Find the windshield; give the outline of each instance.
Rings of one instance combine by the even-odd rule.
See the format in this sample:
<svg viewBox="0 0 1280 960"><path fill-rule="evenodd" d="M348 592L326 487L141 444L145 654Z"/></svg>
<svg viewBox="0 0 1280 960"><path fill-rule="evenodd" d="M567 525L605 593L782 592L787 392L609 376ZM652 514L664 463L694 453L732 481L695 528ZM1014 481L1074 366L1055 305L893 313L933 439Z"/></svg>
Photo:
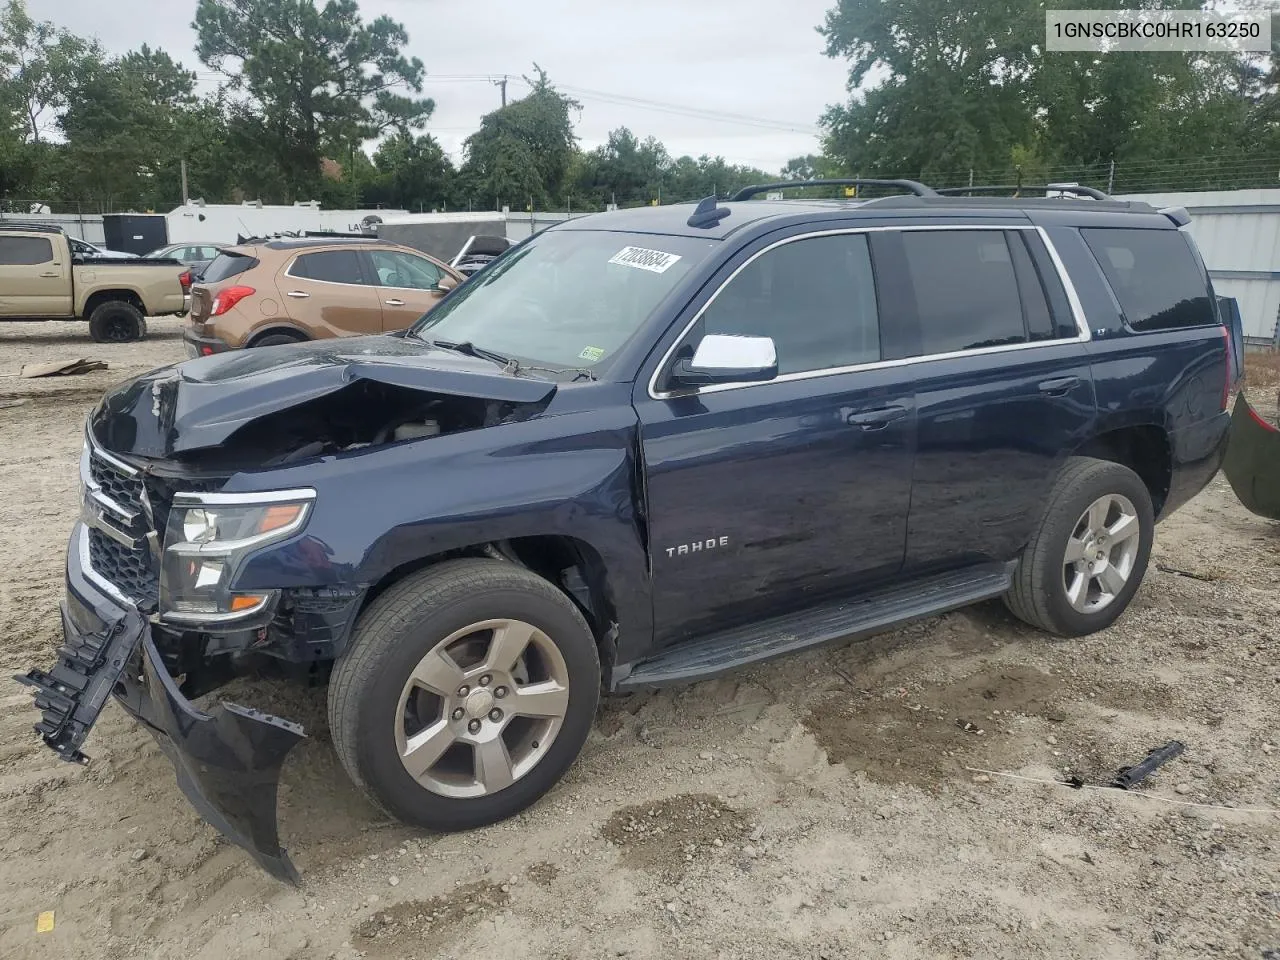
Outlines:
<svg viewBox="0 0 1280 960"><path fill-rule="evenodd" d="M421 320L410 332L421 339L463 343L530 363L562 368L591 368L604 365L637 330L662 299L676 287L691 268L713 251L716 241L685 237L596 231L552 230L535 237L465 284Z"/></svg>

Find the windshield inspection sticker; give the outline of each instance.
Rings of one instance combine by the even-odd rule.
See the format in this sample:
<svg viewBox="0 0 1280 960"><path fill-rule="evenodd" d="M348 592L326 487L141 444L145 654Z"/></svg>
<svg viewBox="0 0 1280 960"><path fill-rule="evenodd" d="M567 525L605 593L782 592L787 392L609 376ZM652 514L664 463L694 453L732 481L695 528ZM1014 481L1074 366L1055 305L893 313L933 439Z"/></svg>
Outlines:
<svg viewBox="0 0 1280 960"><path fill-rule="evenodd" d="M612 257L607 263L621 265L640 269L656 273L663 273L678 261L681 257L677 255L649 249L629 246L624 248Z"/></svg>
<svg viewBox="0 0 1280 960"><path fill-rule="evenodd" d="M583 349L578 356L579 359L593 363L597 362L606 354L604 349L592 346L588 346Z"/></svg>

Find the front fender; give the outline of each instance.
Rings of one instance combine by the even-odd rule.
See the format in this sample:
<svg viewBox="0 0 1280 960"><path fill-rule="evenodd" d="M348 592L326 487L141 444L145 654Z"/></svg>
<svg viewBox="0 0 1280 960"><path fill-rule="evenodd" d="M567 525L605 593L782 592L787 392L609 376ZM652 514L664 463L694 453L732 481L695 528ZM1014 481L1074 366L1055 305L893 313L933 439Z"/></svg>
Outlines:
<svg viewBox="0 0 1280 960"><path fill-rule="evenodd" d="M603 560L620 624L619 644L646 644L653 628L649 574L639 499L638 430L634 411L629 402L338 456L300 467L235 477L225 490L282 488L301 484L318 490L312 516L300 536L250 557L235 583L238 590L371 586L398 568L430 556L491 541L536 536L565 536L587 543Z"/></svg>

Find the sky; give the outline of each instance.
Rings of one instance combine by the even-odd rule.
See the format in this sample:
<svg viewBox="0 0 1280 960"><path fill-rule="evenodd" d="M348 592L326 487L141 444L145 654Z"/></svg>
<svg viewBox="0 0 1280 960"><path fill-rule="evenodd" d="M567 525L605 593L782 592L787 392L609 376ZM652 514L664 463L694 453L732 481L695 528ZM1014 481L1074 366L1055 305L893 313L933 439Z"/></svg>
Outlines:
<svg viewBox="0 0 1280 960"><path fill-rule="evenodd" d="M649 0L640 6L597 0L482 0L472 3L446 3L439 0L360 0L365 22L383 13L404 24L410 39L405 54L421 58L427 71L424 93L437 102L427 129L458 162L463 140L477 128L480 116L500 105L500 90L486 78L509 75L508 96L515 99L529 90L521 79L537 61L554 84L583 103L575 129L586 150L604 142L610 130L625 125L642 138L651 134L663 142L673 156L710 154L775 173L792 157L818 152L817 121L826 106L845 99L845 64L823 56L823 39L815 30L834 0ZM194 0L129 0L127 17L123 0L27 0L31 16L54 21L79 35L96 36L109 53L120 54L144 44L161 48L199 74L201 90L213 90L218 80L194 55ZM634 100L663 105L667 110L638 104Z"/></svg>

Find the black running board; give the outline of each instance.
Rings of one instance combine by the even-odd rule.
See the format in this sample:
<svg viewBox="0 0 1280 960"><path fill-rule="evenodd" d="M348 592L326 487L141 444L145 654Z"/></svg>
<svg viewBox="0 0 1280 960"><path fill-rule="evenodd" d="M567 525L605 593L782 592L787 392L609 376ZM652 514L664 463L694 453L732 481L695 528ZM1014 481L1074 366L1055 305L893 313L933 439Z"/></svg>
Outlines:
<svg viewBox="0 0 1280 960"><path fill-rule="evenodd" d="M1011 585L1014 564L989 564L871 592L855 598L831 602L811 609L724 631L684 643L630 667L621 666L614 672L614 688L619 691L630 691L707 679L746 665L832 643L878 633L917 619L932 616L1005 594Z"/></svg>

